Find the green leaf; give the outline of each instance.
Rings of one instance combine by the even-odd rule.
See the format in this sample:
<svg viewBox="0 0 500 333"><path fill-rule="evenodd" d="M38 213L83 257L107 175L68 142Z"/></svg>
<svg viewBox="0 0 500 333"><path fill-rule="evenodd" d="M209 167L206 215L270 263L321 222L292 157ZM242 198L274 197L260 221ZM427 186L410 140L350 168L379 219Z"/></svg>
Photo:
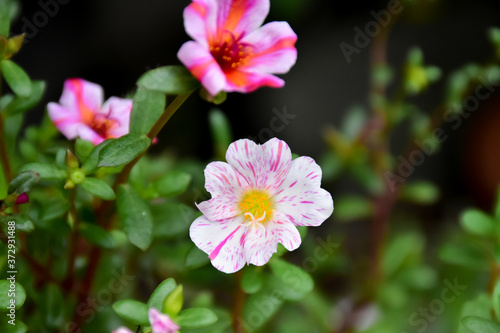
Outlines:
<svg viewBox="0 0 500 333"><path fill-rule="evenodd" d="M165 66L147 72L141 76L137 83L138 86L151 90L161 92L165 94L182 94L187 93L199 87L199 83L184 66Z"/></svg>
<svg viewBox="0 0 500 333"><path fill-rule="evenodd" d="M181 203L171 202L167 202L157 205L152 205L151 209L154 221L154 238L173 238L185 234L188 230L192 222L196 219L198 212L191 207Z"/></svg>
<svg viewBox="0 0 500 333"><path fill-rule="evenodd" d="M475 299L465 302L461 307L460 312L458 318L462 318L472 316L478 317L486 319L491 319L491 305L492 303L489 295L485 293L478 295ZM456 333L471 333L464 325L460 324Z"/></svg>
<svg viewBox="0 0 500 333"><path fill-rule="evenodd" d="M48 284L42 291L39 296L38 303L38 307L40 308L41 316L48 327L54 329L58 328L64 321L66 305L65 300L59 287L53 284Z"/></svg>
<svg viewBox="0 0 500 333"><path fill-rule="evenodd" d="M164 301L171 292L176 289L177 285L174 279L168 278L161 283L154 291L150 297L147 304L148 308L155 308L159 311L162 311Z"/></svg>
<svg viewBox="0 0 500 333"><path fill-rule="evenodd" d="M5 175L4 173L4 169L2 165L2 163L0 160L0 200L2 200L6 198L7 197L9 185L7 184L7 180Z"/></svg>
<svg viewBox="0 0 500 333"><path fill-rule="evenodd" d="M85 191L98 197L105 200L115 200L115 194L113 190L105 181L95 178L90 177L86 177L84 181L80 185Z"/></svg>
<svg viewBox="0 0 500 333"><path fill-rule="evenodd" d="M494 308L497 320L500 320L500 281L499 279L496 283L493 293L492 298L493 309Z"/></svg>
<svg viewBox="0 0 500 333"><path fill-rule="evenodd" d="M31 171L39 175L42 180L59 180L64 179L68 176L66 170L61 169L54 165L49 164L35 163L30 163L21 167L20 171L23 172L27 171Z"/></svg>
<svg viewBox="0 0 500 333"><path fill-rule="evenodd" d="M391 240L387 247L382 260L382 270L387 277L389 277L397 271L400 270L405 263L413 258L418 257L421 253L424 247L424 239L420 234L408 232L408 233L398 235L398 236Z"/></svg>
<svg viewBox="0 0 500 333"><path fill-rule="evenodd" d="M11 280L6 279L4 280L0 280L0 312L6 312L10 311L10 307L14 307L15 309L19 309L24 303L26 299L26 294L25 290L21 284L15 281L15 284L11 284ZM8 274L7 277L8 278L12 275Z"/></svg>
<svg viewBox="0 0 500 333"><path fill-rule="evenodd" d="M212 109L209 114L209 121L211 133L213 140L215 153L217 158L222 159L224 158L227 149L233 140L232 139L233 135L229 121L226 116L223 112L217 109Z"/></svg>
<svg viewBox="0 0 500 333"><path fill-rule="evenodd" d="M178 285L165 299L163 303L162 312L167 314L168 315L172 318L176 316L182 309L183 303L183 289L182 285Z"/></svg>
<svg viewBox="0 0 500 333"><path fill-rule="evenodd" d="M495 218L498 224L499 222L500 224L500 186L497 194L495 210Z"/></svg>
<svg viewBox="0 0 500 333"><path fill-rule="evenodd" d="M167 197L178 196L186 191L190 183L192 178L190 174L180 171L170 171L155 181L153 185L160 197Z"/></svg>
<svg viewBox="0 0 500 333"><path fill-rule="evenodd" d="M82 236L86 239L91 243L107 249L111 249L115 247L115 241L112 235L102 228L96 225L87 223L79 223L78 229Z"/></svg>
<svg viewBox="0 0 500 333"><path fill-rule="evenodd" d="M257 267L249 266L244 269L242 278L241 283L241 287L246 293L251 294L258 292L262 288L263 282L263 276L261 270L257 269Z"/></svg>
<svg viewBox="0 0 500 333"><path fill-rule="evenodd" d="M9 222L15 222L15 226L16 230L26 232L28 233L34 230L35 226L31 220L27 215L23 214L14 214L12 215L0 216L0 222L6 225L7 226L9 226Z"/></svg>
<svg viewBox="0 0 500 333"><path fill-rule="evenodd" d="M186 256L185 263L185 267L189 269L192 269L200 267L205 265L209 263L209 258L207 254L201 250L194 246L189 251Z"/></svg>
<svg viewBox="0 0 500 333"><path fill-rule="evenodd" d="M148 206L134 189L130 185L124 184L126 185L120 185L117 190L117 207L123 229L131 243L143 250L146 250L152 242L152 238L153 222L151 213Z"/></svg>
<svg viewBox="0 0 500 333"><path fill-rule="evenodd" d="M148 306L141 302L133 300L121 300L113 304L112 308L120 317L128 322L133 325L141 325L148 326L150 325L148 315Z"/></svg>
<svg viewBox="0 0 500 333"><path fill-rule="evenodd" d="M500 333L500 325L491 320L472 316L462 318L461 323L468 328L471 333Z"/></svg>
<svg viewBox="0 0 500 333"><path fill-rule="evenodd" d="M3 322L0 322L0 329L5 329L1 332L8 333L26 333L28 329L26 325L18 319L16 317L15 325L8 324L8 322L6 321L2 323ZM3 327L1 327L2 324L4 324ZM11 318L7 319L10 320L10 319Z"/></svg>
<svg viewBox="0 0 500 333"><path fill-rule="evenodd" d="M184 329L190 329L199 328L211 325L217 321L217 317L214 312L208 309L202 308L192 308L181 311L175 319L176 323Z"/></svg>
<svg viewBox="0 0 500 333"><path fill-rule="evenodd" d="M98 168L99 156L101 152L102 149L109 145L112 141L113 140L106 140L101 143L95 147L87 158L82 164L81 166L81 170L87 175L95 173Z"/></svg>
<svg viewBox="0 0 500 333"><path fill-rule="evenodd" d="M445 244L441 249L439 253L439 258L447 263L475 269L489 269L489 265L490 263L487 255L477 248L465 243L454 245L456 244Z"/></svg>
<svg viewBox="0 0 500 333"><path fill-rule="evenodd" d="M29 77L21 67L10 60L3 60L0 65L1 69L3 75L5 80L14 92L17 95L23 97L29 97L31 93L31 81Z"/></svg>
<svg viewBox="0 0 500 333"><path fill-rule="evenodd" d="M151 145L151 141L146 135L132 134L128 134L119 138L110 140L109 144L102 148L99 154L99 158L98 167L119 167L127 164L133 160L147 149Z"/></svg>
<svg viewBox="0 0 500 333"><path fill-rule="evenodd" d="M439 198L440 194L439 188L432 183L423 181L411 183L404 185L400 194L400 198L405 201L417 204L424 205L434 204Z"/></svg>
<svg viewBox="0 0 500 333"><path fill-rule="evenodd" d="M6 115L10 116L18 114L23 113L32 109L39 103L42 98L45 91L46 85L44 81L33 81L31 85L31 94L27 97L18 96L14 97L12 101L8 104L4 111Z"/></svg>
<svg viewBox="0 0 500 333"><path fill-rule="evenodd" d="M293 293L286 294L284 297L291 300L299 300L314 289L314 282L311 276L301 268L276 257L269 262L269 263L274 274L280 281L283 286L289 288Z"/></svg>
<svg viewBox="0 0 500 333"><path fill-rule="evenodd" d="M154 125L164 112L166 105L166 98L163 93L156 91L149 90L140 86L136 92L133 99L133 106L130 118L130 133L141 134L147 135Z"/></svg>
<svg viewBox="0 0 500 333"><path fill-rule="evenodd" d="M460 222L465 231L475 235L482 236L490 237L494 233L495 227L495 223L494 219L485 213L479 210L475 209L470 209L466 211L461 215Z"/></svg>
<svg viewBox="0 0 500 333"><path fill-rule="evenodd" d="M342 122L341 129L342 127L342 133L351 140L355 139L359 134L363 127L364 127L367 120L367 114L365 109L361 106L356 106L349 109L344 118Z"/></svg>
<svg viewBox="0 0 500 333"><path fill-rule="evenodd" d="M40 175L32 171L26 171L20 173L13 179L9 185L8 189L8 193L11 194L15 192L18 194L21 194L27 192L35 185L40 181Z"/></svg>
<svg viewBox="0 0 500 333"><path fill-rule="evenodd" d="M95 147L93 143L89 141L83 140L79 138L77 138L75 144L75 151L76 155L80 162L83 162L87 160L93 151Z"/></svg>
<svg viewBox="0 0 500 333"><path fill-rule="evenodd" d="M344 196L337 199L335 203L335 217L339 220L348 222L366 218L371 216L373 213L373 205L371 201L365 198L357 196Z"/></svg>
<svg viewBox="0 0 500 333"><path fill-rule="evenodd" d="M7 37L9 36L10 26L10 9L9 2L7 1L2 0L1 2L0 0L0 36Z"/></svg>
<svg viewBox="0 0 500 333"><path fill-rule="evenodd" d="M246 300L243 311L243 321L251 326L252 331L257 330L261 327L271 318L276 314L282 305L284 300L281 290L267 287L264 287L261 291L250 295ZM259 318L259 320L255 320L255 318ZM248 328L246 331L250 331Z"/></svg>

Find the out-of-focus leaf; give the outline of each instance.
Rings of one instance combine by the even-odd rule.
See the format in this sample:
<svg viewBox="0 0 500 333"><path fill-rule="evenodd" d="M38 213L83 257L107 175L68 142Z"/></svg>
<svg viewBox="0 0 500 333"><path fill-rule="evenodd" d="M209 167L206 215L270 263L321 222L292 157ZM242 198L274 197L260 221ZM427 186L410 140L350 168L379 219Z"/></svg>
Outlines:
<svg viewBox="0 0 500 333"><path fill-rule="evenodd" d="M269 262L271 269L282 285L294 292L283 296L287 299L296 300L300 299L313 290L314 286L314 282L311 276L301 268L276 257L274 257Z"/></svg>
<svg viewBox="0 0 500 333"><path fill-rule="evenodd" d="M207 254L195 246L187 253L185 263L186 268L191 269L197 268L209 263L209 258Z"/></svg>
<svg viewBox="0 0 500 333"><path fill-rule="evenodd" d="M246 332L256 331L272 318L278 311L282 305L284 300L280 289L275 289L271 288L264 288L260 291L254 294L249 295L245 303L243 311L243 319L242 324Z"/></svg>
<svg viewBox="0 0 500 333"><path fill-rule="evenodd" d="M349 109L344 118L342 124L341 129L342 127L342 133L347 136L351 140L356 138L359 133L365 125L366 120L367 116L366 112L364 108L359 106L357 106Z"/></svg>
<svg viewBox="0 0 500 333"><path fill-rule="evenodd" d="M445 244L441 249L439 253L440 259L447 263L475 269L489 269L490 264L489 259L485 253L474 247L466 243L462 243L457 245L453 244Z"/></svg>
<svg viewBox="0 0 500 333"><path fill-rule="evenodd" d="M366 198L355 196L344 196L337 199L335 203L335 217L341 221L352 221L366 218L370 217L373 213L373 203Z"/></svg>
<svg viewBox="0 0 500 333"><path fill-rule="evenodd" d="M10 9L9 2L7 1L0 1L0 36L7 37L9 36L10 26L11 21L10 18Z"/></svg>
<svg viewBox="0 0 500 333"><path fill-rule="evenodd" d="M19 309L24 303L26 299L26 294L25 290L21 284L16 282L12 285L11 280L5 279L7 280L0 280L0 312L9 312L12 305L15 309ZM9 296L9 294L12 294L12 289L15 289L15 295ZM12 299L15 299L14 303L10 303ZM8 278L11 276L9 274Z"/></svg>
<svg viewBox="0 0 500 333"><path fill-rule="evenodd" d="M172 238L184 234L189 228L192 222L196 219L197 213L194 209L184 204L173 202L168 202L157 205L152 205L151 209L154 221L154 232L153 234L155 238Z"/></svg>
<svg viewBox="0 0 500 333"><path fill-rule="evenodd" d="M61 169L54 165L49 164L35 163L30 163L21 167L20 171L23 172L27 171L31 171L39 175L42 180L57 180L64 179L68 176L66 170Z"/></svg>
<svg viewBox="0 0 500 333"><path fill-rule="evenodd" d="M388 245L382 260L382 267L384 274L388 277L395 273L406 261L419 256L424 246L424 240L421 235L414 233L404 233L406 234L401 234L394 238Z"/></svg>
<svg viewBox="0 0 500 333"><path fill-rule="evenodd" d="M494 308L497 319L500 320L500 281L499 279L496 283L493 293L492 298L493 309Z"/></svg>
<svg viewBox="0 0 500 333"><path fill-rule="evenodd" d="M5 175L3 165L2 167L2 162L0 162L0 200L1 200L5 199L8 193L8 189L9 185L8 186L7 180ZM1 137L0 140L2 139Z"/></svg>
<svg viewBox="0 0 500 333"><path fill-rule="evenodd" d="M75 144L75 151L76 155L80 162L84 162L91 154L95 147L92 142L84 140L77 138Z"/></svg>
<svg viewBox="0 0 500 333"><path fill-rule="evenodd" d="M66 304L65 305L65 300L59 287L53 284L48 284L41 292L39 298L38 306L40 310L43 319L46 326L52 329L55 329L61 325L64 321Z"/></svg>
<svg viewBox="0 0 500 333"><path fill-rule="evenodd" d="M214 312L208 309L202 308L191 308L181 311L175 320L183 328L190 329L203 327L211 325L217 321L217 317Z"/></svg>
<svg viewBox="0 0 500 333"><path fill-rule="evenodd" d="M166 98L163 93L156 91L149 90L140 86L134 95L133 104L130 121L130 133L141 134L147 135L163 113L166 106Z"/></svg>
<svg viewBox="0 0 500 333"><path fill-rule="evenodd" d="M151 243L152 239L153 220L149 207L130 185L124 184L126 185L120 185L117 190L117 208L122 224L123 230L127 236L131 243L143 250L143 251L147 249Z"/></svg>
<svg viewBox="0 0 500 333"><path fill-rule="evenodd" d="M221 110L217 109L212 109L209 114L209 121L211 133L213 140L214 145L215 155L218 159L224 158L226 151L232 141L232 132L230 124L225 114Z"/></svg>
<svg viewBox="0 0 500 333"><path fill-rule="evenodd" d="M413 289L422 290L429 289L433 287L436 283L438 278L437 274L433 268L426 266L420 266L413 268L408 268L402 271L400 275L400 279L404 284Z"/></svg>
<svg viewBox="0 0 500 333"><path fill-rule="evenodd" d="M161 92L165 94L182 94L187 93L199 87L199 81L195 78L192 75L184 66L165 66L147 72L141 76L137 83L138 86L151 90Z"/></svg>
<svg viewBox="0 0 500 333"><path fill-rule="evenodd" d="M105 181L95 178L90 177L86 177L84 181L80 185L85 191L98 197L105 200L115 200L115 194L113 190Z"/></svg>
<svg viewBox="0 0 500 333"><path fill-rule="evenodd" d="M484 293L472 300L465 302L462 306L460 311L459 318L463 318L471 316L487 319L491 319L491 308L492 302L489 295ZM458 323L457 333L471 333L462 323Z"/></svg>
<svg viewBox="0 0 500 333"><path fill-rule="evenodd" d="M26 97L18 96L14 97L12 101L8 104L4 111L8 116L19 114L30 110L36 106L40 101L44 94L46 85L44 81L33 81L31 85L31 93Z"/></svg>
<svg viewBox="0 0 500 333"><path fill-rule="evenodd" d="M494 234L495 227L495 223L494 219L485 213L479 210L475 209L469 209L462 214L460 221L463 228L468 232L472 234L482 236L489 237Z"/></svg>
<svg viewBox="0 0 500 333"><path fill-rule="evenodd" d="M171 292L176 289L177 285L174 279L170 278L163 281L154 291L150 297L147 304L148 308L156 308L158 311L162 311L164 301Z"/></svg>
<svg viewBox="0 0 500 333"><path fill-rule="evenodd" d="M111 139L109 144L102 148L99 154L99 158L98 167L118 167L129 163L147 149L151 145L151 140L146 135L132 134L128 134L116 139Z"/></svg>
<svg viewBox="0 0 500 333"><path fill-rule="evenodd" d="M113 304L113 310L123 319L131 324L136 325L150 326L148 315L148 311L149 307L145 304L141 302L133 300L120 300Z"/></svg>
<svg viewBox="0 0 500 333"><path fill-rule="evenodd" d="M167 314L168 315L172 318L173 318L182 310L183 302L183 289L182 285L178 285L165 299L163 303L162 312Z"/></svg>
<svg viewBox="0 0 500 333"><path fill-rule="evenodd" d="M251 294L258 292L262 288L263 282L263 277L262 272L255 267L249 266L244 269L242 278L241 283L241 287L246 293Z"/></svg>
<svg viewBox="0 0 500 333"><path fill-rule="evenodd" d="M400 199L413 203L423 205L434 204L439 198L440 193L438 187L432 183L428 182L421 181L423 182L417 182L406 184L403 187L400 193Z"/></svg>
<svg viewBox="0 0 500 333"><path fill-rule="evenodd" d="M462 324L466 326L469 331L473 333L500 333L500 325L491 320L472 316L468 317L462 318Z"/></svg>
<svg viewBox="0 0 500 333"><path fill-rule="evenodd" d="M16 230L26 232L28 233L34 230L35 227L29 216L28 216L24 214L13 214L15 215L0 216L0 222L6 224L4 225L9 226L9 224L8 223L12 221L15 222L15 226Z"/></svg>
<svg viewBox="0 0 500 333"><path fill-rule="evenodd" d="M9 194L16 192L16 193L21 194L27 192L36 184L40 181L40 175L32 171L26 171L20 173L13 179L9 185L8 190Z"/></svg>
<svg viewBox="0 0 500 333"><path fill-rule="evenodd" d="M115 243L114 239L111 234L102 228L96 225L87 223L79 223L78 229L82 236L86 239L91 243L99 246L103 248L110 249L115 247Z"/></svg>
<svg viewBox="0 0 500 333"><path fill-rule="evenodd" d="M29 77L22 68L11 60L3 60L0 64L1 71L5 80L14 92L16 95L27 98L31 95L31 81Z"/></svg>
<svg viewBox="0 0 500 333"><path fill-rule="evenodd" d="M190 183L192 178L190 174L180 171L171 171L168 172L153 183L154 188L160 197L167 197L178 196L186 191Z"/></svg>

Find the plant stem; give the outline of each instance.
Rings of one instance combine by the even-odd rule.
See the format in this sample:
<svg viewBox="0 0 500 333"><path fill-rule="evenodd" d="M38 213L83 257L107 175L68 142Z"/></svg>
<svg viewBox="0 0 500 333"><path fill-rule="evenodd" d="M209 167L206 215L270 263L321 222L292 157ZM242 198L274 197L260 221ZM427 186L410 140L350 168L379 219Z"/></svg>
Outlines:
<svg viewBox="0 0 500 333"><path fill-rule="evenodd" d="M92 246L88 258L88 266L82 282L78 299L77 306L84 303L89 296L97 270L98 265L103 251L98 246ZM177 96L168 106L147 135L152 141L158 134L172 116L188 98L193 91ZM96 214L100 226L107 230L111 229L113 222L113 201L103 201L101 205L96 210ZM130 172L137 162L143 157L147 150L146 150L123 168L117 177L112 189L116 190L119 185L127 182ZM73 320L77 328L82 328L84 317L75 312Z"/></svg>
<svg viewBox="0 0 500 333"><path fill-rule="evenodd" d="M70 290L73 288L74 280L74 266L77 252L78 238L79 240L78 228L79 222L76 208L75 204L76 200L76 187L71 189L69 203L70 201L70 207L69 211L70 217L73 219L72 232L70 236L69 243L70 249L68 258L66 278L64 280L63 285L66 290Z"/></svg>
<svg viewBox="0 0 500 333"><path fill-rule="evenodd" d="M236 287L235 305L233 315L233 328L235 333L244 333L243 318L243 310L245 299L245 293L241 287L242 274L241 270L235 273L237 286Z"/></svg>

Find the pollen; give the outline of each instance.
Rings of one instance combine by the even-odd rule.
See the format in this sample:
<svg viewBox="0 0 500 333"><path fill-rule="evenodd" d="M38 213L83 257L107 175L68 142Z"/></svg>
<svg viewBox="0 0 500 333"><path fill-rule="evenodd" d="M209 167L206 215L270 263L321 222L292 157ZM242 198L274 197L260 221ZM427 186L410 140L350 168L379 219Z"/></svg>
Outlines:
<svg viewBox="0 0 500 333"><path fill-rule="evenodd" d="M234 37L232 33L227 32L221 40L211 45L210 50L211 54L218 63L223 71L226 72L234 70L248 63L249 59L253 57L253 53L252 52L253 48L250 44L244 43L239 39Z"/></svg>
<svg viewBox="0 0 500 333"><path fill-rule="evenodd" d="M240 211L244 215L247 222L263 224L272 219L272 213L274 208L274 204L272 198L267 192L259 190L250 190L243 195L241 200L239 204Z"/></svg>
<svg viewBox="0 0 500 333"><path fill-rule="evenodd" d="M98 134L102 137L106 139L111 138L113 137L110 131L115 128L118 124L117 120L109 118L103 115L98 114L94 114L94 116L87 125L90 127Z"/></svg>

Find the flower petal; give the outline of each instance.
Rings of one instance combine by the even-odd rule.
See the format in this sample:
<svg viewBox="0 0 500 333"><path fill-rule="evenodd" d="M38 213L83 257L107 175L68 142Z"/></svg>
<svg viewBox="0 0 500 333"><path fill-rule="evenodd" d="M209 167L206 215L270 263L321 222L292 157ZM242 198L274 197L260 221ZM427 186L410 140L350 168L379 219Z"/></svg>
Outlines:
<svg viewBox="0 0 500 333"><path fill-rule="evenodd" d="M214 96L223 90L226 85L226 77L219 65L208 50L200 44L194 41L190 41L183 44L177 55L179 59L201 83L210 94Z"/></svg>
<svg viewBox="0 0 500 333"><path fill-rule="evenodd" d="M205 168L205 188L212 194L212 199L202 202L197 205L201 212L211 221L218 221L233 217L240 213L237 206L244 192L249 186L246 180L229 164L222 162L212 162Z"/></svg>
<svg viewBox="0 0 500 333"><path fill-rule="evenodd" d="M263 226L256 223L256 225L248 227L248 231L246 232L243 245L245 254L245 262L260 266L266 264L277 250L278 243L282 244L290 251L297 249L301 243L301 238L297 229L288 219L285 215L279 212L273 212L273 221L270 221Z"/></svg>
<svg viewBox="0 0 500 333"><path fill-rule="evenodd" d="M274 197L276 205L275 209L285 214L291 222L297 226L318 226L326 220L332 213L334 208L333 204L333 200L330 193L320 188L321 184L322 170L311 157L300 157L292 161L288 174L285 180L281 185Z"/></svg>
<svg viewBox="0 0 500 333"><path fill-rule="evenodd" d="M64 107L56 103L50 102L47 107L49 116L52 121L60 132L70 140L75 139L78 135L78 129L82 126L81 121L80 114L74 109Z"/></svg>
<svg viewBox="0 0 500 333"><path fill-rule="evenodd" d="M156 308L150 308L148 313L149 317L149 321L151 325L152 329L152 333L174 333L178 331L180 327L173 322L168 315L160 313Z"/></svg>
<svg viewBox="0 0 500 333"><path fill-rule="evenodd" d="M252 71L267 73L274 73L278 74L287 73L297 60L297 50L295 47L297 36L287 22L271 22L259 28L244 38L242 42L253 45L253 56L245 67L246 71Z"/></svg>
<svg viewBox="0 0 500 333"><path fill-rule="evenodd" d="M217 30L217 0L194 0L191 4L184 9L183 18L184 16L184 27L189 36L206 48L209 46L208 41L212 39Z"/></svg>
<svg viewBox="0 0 500 333"><path fill-rule="evenodd" d="M78 129L78 137L84 140L92 142L95 146L106 140L91 128L87 126L83 125L81 125Z"/></svg>
<svg viewBox="0 0 500 333"><path fill-rule="evenodd" d="M133 331L129 330L130 329L123 327L121 327L113 331L113 333L134 333Z"/></svg>
<svg viewBox="0 0 500 333"><path fill-rule="evenodd" d="M284 86L285 82L281 79L271 74L252 72L247 72L239 70L234 70L234 71L227 73L226 76L228 82L224 91L231 92L236 92L247 93L252 92L261 87L265 87L280 88Z"/></svg>
<svg viewBox="0 0 500 333"><path fill-rule="evenodd" d="M132 109L133 103L131 99L124 99L116 97L110 97L104 104L100 110L100 112L107 116L108 119L116 120L116 126L109 130L111 137L117 138L129 133L129 129L130 115Z"/></svg>
<svg viewBox="0 0 500 333"><path fill-rule="evenodd" d="M192 224L190 228L190 237L197 247L208 254L213 266L219 270L226 273L232 273L237 271L243 267L245 263L243 248L240 243L243 236L244 226L242 226L243 220L241 215L234 218L228 219L221 221L209 221L206 217L202 216L196 219Z"/></svg>
<svg viewBox="0 0 500 333"><path fill-rule="evenodd" d="M72 79L65 80L63 93L60 99L60 104L69 109L75 110L80 113L83 121L87 122L91 120L94 113L101 107L103 100L103 91L102 87L98 85L79 78Z"/></svg>
<svg viewBox="0 0 500 333"><path fill-rule="evenodd" d="M258 145L252 141L244 139L233 142L229 147L226 154L226 159L230 165L234 167L247 181L250 186L255 188L269 191L273 195L284 180L290 167L291 161L291 152L287 144L283 141L273 138L262 145Z"/></svg>
<svg viewBox="0 0 500 333"><path fill-rule="evenodd" d="M217 0L218 6L218 14L219 32L229 31L233 33L234 36L238 37L254 30L262 25L269 12L270 4L270 0Z"/></svg>

